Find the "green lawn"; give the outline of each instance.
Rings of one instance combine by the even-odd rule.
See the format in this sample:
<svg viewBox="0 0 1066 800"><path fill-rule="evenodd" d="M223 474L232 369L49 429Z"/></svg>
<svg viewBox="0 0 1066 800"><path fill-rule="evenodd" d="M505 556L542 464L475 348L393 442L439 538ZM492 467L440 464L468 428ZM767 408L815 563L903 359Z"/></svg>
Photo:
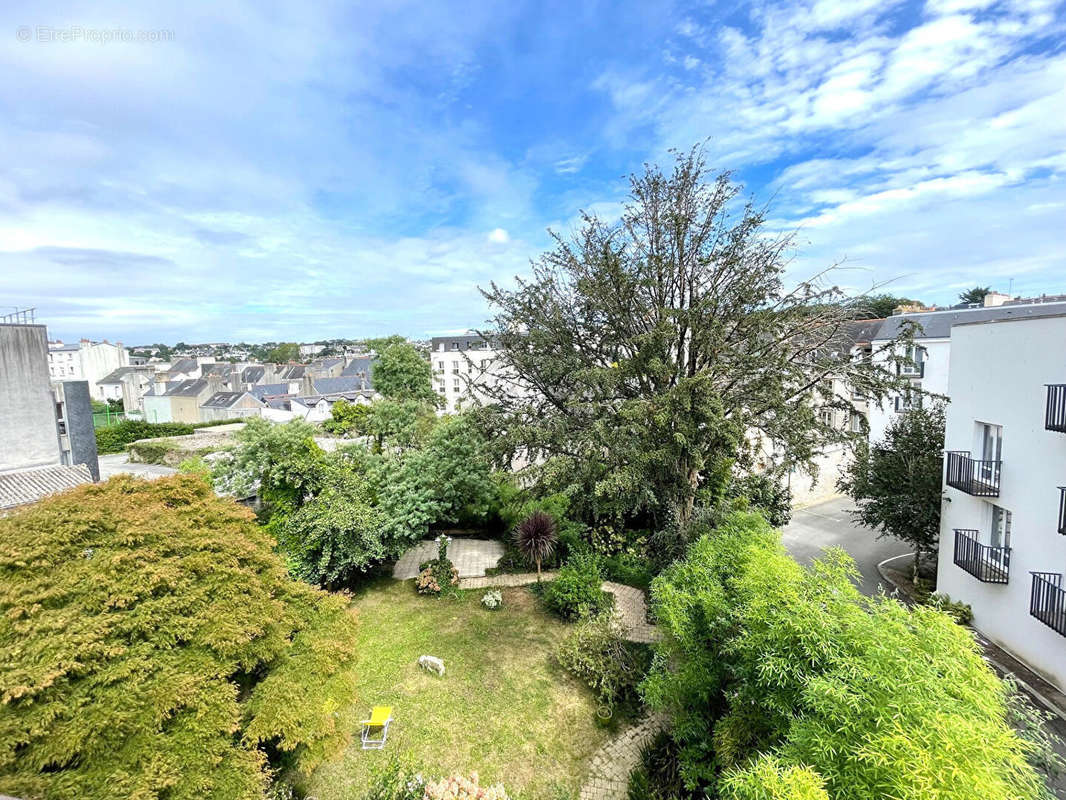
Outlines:
<svg viewBox="0 0 1066 800"><path fill-rule="evenodd" d="M370 770L394 753L409 753L431 778L453 771L478 771L484 781L503 782L509 791L533 799L575 796L591 756L610 734L595 724L595 706L589 691L551 661L552 647L569 627L541 610L529 589L503 589L503 608L491 612L479 605L483 590L471 590L460 599L439 599L416 596L412 581L400 582L386 579L372 585L353 600L360 613L357 720L368 714L372 705L392 705L394 719L384 751L361 751L356 729L352 745L342 757L317 769L307 782L306 791L320 800L356 800L365 786ZM415 662L423 653L444 658L447 674L442 680L421 670Z"/></svg>

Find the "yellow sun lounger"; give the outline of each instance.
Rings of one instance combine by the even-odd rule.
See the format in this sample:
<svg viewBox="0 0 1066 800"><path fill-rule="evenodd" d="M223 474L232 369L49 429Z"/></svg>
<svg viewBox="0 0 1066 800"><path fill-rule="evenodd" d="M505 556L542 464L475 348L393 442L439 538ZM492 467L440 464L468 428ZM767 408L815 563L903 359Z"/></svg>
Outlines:
<svg viewBox="0 0 1066 800"><path fill-rule="evenodd" d="M383 706L373 707L370 719L361 721L362 729L361 741L363 749L382 749L385 744L389 725L392 720L391 707ZM378 731L381 738L373 738Z"/></svg>

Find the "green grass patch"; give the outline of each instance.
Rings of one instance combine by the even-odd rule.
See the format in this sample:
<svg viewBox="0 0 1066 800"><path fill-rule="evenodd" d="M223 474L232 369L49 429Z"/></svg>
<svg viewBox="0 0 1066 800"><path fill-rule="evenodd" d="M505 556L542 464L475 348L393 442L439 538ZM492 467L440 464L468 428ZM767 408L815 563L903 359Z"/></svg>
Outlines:
<svg viewBox="0 0 1066 800"><path fill-rule="evenodd" d="M596 705L590 691L552 660L556 644L572 627L548 614L527 588L503 589L503 606L494 612L479 605L484 590L470 590L450 599L416 596L411 582L382 579L356 595L353 602L360 614L357 719L365 717L373 705L392 705L394 719L384 751L361 751L357 731L353 731L353 744L341 758L320 767L306 782L306 792L322 800L354 800L361 797L371 770L394 754L408 754L430 776L477 770L484 784L500 782L524 800L553 800L564 791L576 794L592 755L611 734L595 724ZM441 679L418 668L416 659L423 654L444 658L447 674Z"/></svg>

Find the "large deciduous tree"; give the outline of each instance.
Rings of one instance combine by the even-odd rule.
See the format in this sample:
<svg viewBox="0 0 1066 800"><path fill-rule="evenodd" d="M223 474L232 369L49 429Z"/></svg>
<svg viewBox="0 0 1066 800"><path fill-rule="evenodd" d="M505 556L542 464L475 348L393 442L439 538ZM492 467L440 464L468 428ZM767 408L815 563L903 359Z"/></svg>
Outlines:
<svg viewBox="0 0 1066 800"><path fill-rule="evenodd" d="M391 400L414 400L426 403L435 407L439 402L439 395L432 388L432 373L429 361L423 357L413 345L406 341L387 344L374 364L372 378L374 388L385 398Z"/></svg>
<svg viewBox="0 0 1066 800"><path fill-rule="evenodd" d="M913 546L917 555L916 566L924 558L936 558L940 525L945 417L942 403L937 402L925 407L912 409L896 417L887 430L882 441L871 445L859 442L853 458L838 482L838 487L856 501L857 509L852 513L859 522L880 532L880 536L893 536Z"/></svg>
<svg viewBox="0 0 1066 800"><path fill-rule="evenodd" d="M346 600L290 579L268 536L254 524L250 510L216 496L205 481L190 475L149 482L121 475L103 484L83 487L0 520L0 790L25 798L136 798L261 800L269 777L268 757L288 754L287 761L305 770L346 746L352 723L335 711L350 704L354 692L355 622Z"/></svg>
<svg viewBox="0 0 1066 800"><path fill-rule="evenodd" d="M580 229L568 239L555 235L555 247L533 264L533 275L511 290L494 284L484 293L494 310L493 329L484 333L500 349L499 384L485 389L491 399L488 421L504 446L529 458L535 478L551 489L564 488L590 514L632 515L676 509L684 522L709 481L727 478L733 459L750 468L761 443L785 455L776 466L810 465L823 447L849 435L817 412L824 407L847 407L844 398L820 391L833 375L875 399L899 385L899 379L875 359L851 359L848 324L859 316L837 288L816 279L785 287L792 236L767 233L764 212L740 199L740 189L727 174L709 178L699 151L678 155L671 173L652 166L630 180L630 198L616 224L585 213Z"/></svg>

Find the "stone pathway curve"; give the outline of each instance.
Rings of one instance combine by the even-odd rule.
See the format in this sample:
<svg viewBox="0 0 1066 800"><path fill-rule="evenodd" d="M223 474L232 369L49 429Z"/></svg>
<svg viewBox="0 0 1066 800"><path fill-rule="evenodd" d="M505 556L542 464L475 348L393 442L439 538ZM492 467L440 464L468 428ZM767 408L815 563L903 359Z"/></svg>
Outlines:
<svg viewBox="0 0 1066 800"><path fill-rule="evenodd" d="M652 740L664 724L663 717L653 715L630 727L606 743L593 757L589 771L579 796L580 800L627 800L629 774L640 761L641 748Z"/></svg>
<svg viewBox="0 0 1066 800"><path fill-rule="evenodd" d="M614 595L615 599L615 609L619 616L626 638L634 642L649 643L656 641L658 634L654 626L648 623L646 602L643 591L637 588L613 582L604 582L601 589ZM532 584L537 581L537 573L519 573L482 577L460 578L459 588L464 589L476 589L494 587L514 587ZM544 571L541 580L550 581L556 577L557 571Z"/></svg>

